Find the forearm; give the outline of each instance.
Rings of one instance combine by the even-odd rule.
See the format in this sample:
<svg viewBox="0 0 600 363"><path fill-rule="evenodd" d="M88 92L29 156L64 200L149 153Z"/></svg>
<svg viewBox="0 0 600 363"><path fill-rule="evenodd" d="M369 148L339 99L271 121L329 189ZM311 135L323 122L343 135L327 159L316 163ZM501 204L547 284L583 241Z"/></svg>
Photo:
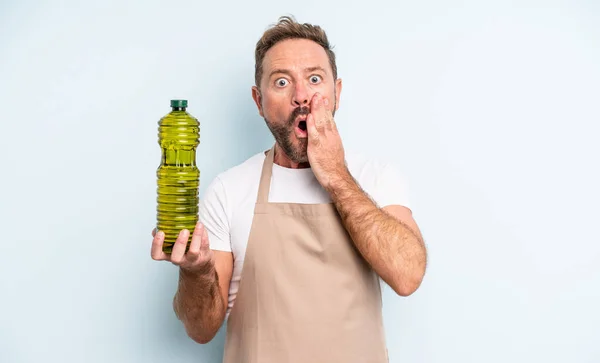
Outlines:
<svg viewBox="0 0 600 363"><path fill-rule="evenodd" d="M341 217L343 223L358 250L378 275L400 295L407 296L416 290L421 282L425 271L426 259L425 247L421 236L418 231L414 231L405 224L379 208L359 186L349 173L344 173L342 177L332 183L328 191Z"/></svg>
<svg viewBox="0 0 600 363"><path fill-rule="evenodd" d="M204 344L210 341L216 334L223 322L226 310L226 305L220 292L219 287L218 275L213 265L207 273L190 273L180 268L178 289L173 302L175 312L177 316L183 323L189 336L197 342Z"/></svg>

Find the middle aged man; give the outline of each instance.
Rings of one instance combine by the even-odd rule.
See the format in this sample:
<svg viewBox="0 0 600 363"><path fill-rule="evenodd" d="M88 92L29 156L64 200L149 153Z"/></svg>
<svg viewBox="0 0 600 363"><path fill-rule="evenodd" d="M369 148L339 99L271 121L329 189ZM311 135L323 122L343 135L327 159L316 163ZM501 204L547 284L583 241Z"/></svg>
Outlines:
<svg viewBox="0 0 600 363"><path fill-rule="evenodd" d="M200 221L193 232L189 252L185 251L190 231L182 231L170 256L162 253L163 232L155 233L151 255L157 260L168 260L180 267L179 285L174 301L174 308L191 338L200 343L210 342L226 318L227 334L224 356L225 363L326 363L379 363L388 362L382 317L380 278L399 295L408 296L420 286L426 269L426 251L421 234L409 208L407 186L400 173L390 166L345 152L334 119L335 111L339 108L342 82L337 75L336 59L325 33L319 26L297 23L293 18L283 17L264 33L256 47L256 83L251 92L258 110L276 140L273 148L255 154L242 163L218 175L207 188L200 207ZM369 119L360 125L367 128Z"/></svg>

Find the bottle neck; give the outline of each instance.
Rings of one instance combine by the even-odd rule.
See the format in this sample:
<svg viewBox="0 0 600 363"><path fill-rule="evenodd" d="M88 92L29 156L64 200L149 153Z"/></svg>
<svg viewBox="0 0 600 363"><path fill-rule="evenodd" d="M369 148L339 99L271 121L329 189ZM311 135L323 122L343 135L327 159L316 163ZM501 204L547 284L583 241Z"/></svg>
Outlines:
<svg viewBox="0 0 600 363"><path fill-rule="evenodd" d="M163 149L162 156L162 165L167 166L185 167L196 166L196 149Z"/></svg>
<svg viewBox="0 0 600 363"><path fill-rule="evenodd" d="M174 112L175 111L181 111L185 112L186 110L186 108L184 107L172 107L172 111Z"/></svg>

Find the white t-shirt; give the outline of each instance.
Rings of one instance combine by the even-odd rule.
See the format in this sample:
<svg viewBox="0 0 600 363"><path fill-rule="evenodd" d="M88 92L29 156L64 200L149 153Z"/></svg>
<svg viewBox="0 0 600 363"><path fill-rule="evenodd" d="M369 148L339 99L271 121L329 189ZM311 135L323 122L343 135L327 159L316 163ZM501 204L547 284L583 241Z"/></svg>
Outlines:
<svg viewBox="0 0 600 363"><path fill-rule="evenodd" d="M214 250L232 252L234 260L233 273L229 291L227 317L233 306L238 289L257 196L261 172L265 156L264 151L254 155L242 163L227 170L218 175L207 188L200 203L199 219L208 232L210 248ZM349 154L346 150L346 162L350 172L362 188L375 202L380 207L391 205L402 205L410 208L407 181L392 165L383 163L357 155ZM305 203L314 204L331 202L330 197L318 182L310 168L300 169L290 169L274 164L268 202Z"/></svg>

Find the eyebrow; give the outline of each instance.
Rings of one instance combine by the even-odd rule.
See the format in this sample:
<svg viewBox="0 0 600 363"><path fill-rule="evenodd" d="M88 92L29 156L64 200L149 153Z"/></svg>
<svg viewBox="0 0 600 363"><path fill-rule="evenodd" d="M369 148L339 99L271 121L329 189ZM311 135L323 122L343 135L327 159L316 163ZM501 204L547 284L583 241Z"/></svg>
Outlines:
<svg viewBox="0 0 600 363"><path fill-rule="evenodd" d="M274 70L270 72L269 77L270 78L274 75L279 73L282 74L286 74L291 76L291 72L289 70L285 69L274 69ZM324 73L327 74L326 70L323 68L319 66L312 66L314 67L309 67L304 69L305 72L312 72L319 71Z"/></svg>
<svg viewBox="0 0 600 363"><path fill-rule="evenodd" d="M319 66L313 66L315 67L310 67L305 69L306 72L311 72L320 71L326 74L327 74L327 71L323 68Z"/></svg>

